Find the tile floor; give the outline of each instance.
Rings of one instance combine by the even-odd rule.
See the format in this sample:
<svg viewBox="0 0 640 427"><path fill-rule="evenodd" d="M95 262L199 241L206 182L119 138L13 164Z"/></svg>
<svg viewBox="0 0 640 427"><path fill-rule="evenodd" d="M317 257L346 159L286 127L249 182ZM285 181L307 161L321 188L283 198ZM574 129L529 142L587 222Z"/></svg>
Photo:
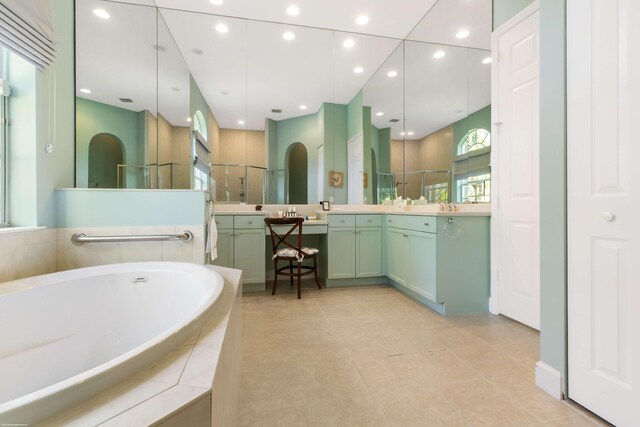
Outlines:
<svg viewBox="0 0 640 427"><path fill-rule="evenodd" d="M537 333L506 319L487 314L445 318L417 303L391 287L365 287L334 289L304 289L301 301L285 284L274 297L269 292L244 294L244 368L241 388L239 426L519 426L592 426L605 424L577 406L553 399L534 385L534 366L539 354L539 337Z"/></svg>

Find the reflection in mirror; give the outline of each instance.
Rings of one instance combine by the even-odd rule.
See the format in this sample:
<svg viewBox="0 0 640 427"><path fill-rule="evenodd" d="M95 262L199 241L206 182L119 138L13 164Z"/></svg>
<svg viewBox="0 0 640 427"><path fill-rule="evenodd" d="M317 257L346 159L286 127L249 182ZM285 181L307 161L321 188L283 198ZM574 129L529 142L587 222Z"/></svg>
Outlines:
<svg viewBox="0 0 640 427"><path fill-rule="evenodd" d="M329 178L334 203L363 204L379 203L379 184L386 185L387 191L389 186L389 174L380 181L379 172L390 173L390 132L395 123L401 123L402 115L402 63L401 40L388 38L336 32L334 40L334 101L329 128L333 128L333 141L332 174ZM375 116L380 112L386 112L386 116ZM391 122L395 117L400 122Z"/></svg>
<svg viewBox="0 0 640 427"><path fill-rule="evenodd" d="M157 131L152 123L156 116L157 101L156 60L158 46L156 42L156 9L151 7L123 4L97 0L76 2L77 29L76 51L76 186L87 188L151 188L153 184L151 166L157 144ZM94 11L100 8L108 13L98 17Z"/></svg>
<svg viewBox="0 0 640 427"><path fill-rule="evenodd" d="M372 204L378 204L389 203L399 195L398 191L402 181L403 161L402 144L392 146L392 139L402 137L404 110L403 96L404 68L403 45L398 41L397 46L363 88L363 102L370 112L371 145L372 155L372 167L370 184L372 189Z"/></svg>
<svg viewBox="0 0 640 427"><path fill-rule="evenodd" d="M466 118L468 114L468 91L467 48L425 43L405 41L405 97L406 103L404 139L406 176L405 194L407 198L433 203L449 201L453 150L454 128L456 123Z"/></svg>
<svg viewBox="0 0 640 427"><path fill-rule="evenodd" d="M249 140L262 141L261 136L247 131L246 89L247 79L247 25L246 20L166 9L160 9L169 29L183 56L191 73L190 86L191 147L192 177L192 188L209 189L218 202L247 202L247 149Z"/></svg>
<svg viewBox="0 0 640 427"><path fill-rule="evenodd" d="M421 203L455 202L460 203L473 203L490 201L478 192L490 189L487 176L489 172L489 148L480 146L489 142L487 131L490 121L490 66L482 61L490 54L486 51L452 46L406 41L405 48L406 80L405 84L406 120L405 137L406 197ZM475 181L482 181L482 185L475 185Z"/></svg>
<svg viewBox="0 0 640 427"><path fill-rule="evenodd" d="M193 119L190 113L190 76L189 69L165 21L162 12L158 17L158 37L157 41L158 49L158 108L157 123L158 141L157 150L149 155L151 165L152 188L173 189L191 189L190 174L191 170L190 153L190 124ZM158 180L157 185L153 183L154 178Z"/></svg>

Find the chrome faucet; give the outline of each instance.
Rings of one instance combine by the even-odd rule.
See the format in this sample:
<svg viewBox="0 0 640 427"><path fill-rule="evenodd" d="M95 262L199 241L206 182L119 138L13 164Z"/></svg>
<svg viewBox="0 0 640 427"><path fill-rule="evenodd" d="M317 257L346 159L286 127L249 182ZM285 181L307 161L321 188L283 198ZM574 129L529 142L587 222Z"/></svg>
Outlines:
<svg viewBox="0 0 640 427"><path fill-rule="evenodd" d="M439 211L444 212L452 212L457 211L457 207L454 203L450 203L446 204L442 202L440 202L439 205Z"/></svg>
<svg viewBox="0 0 640 427"><path fill-rule="evenodd" d="M449 212L453 212L457 210L457 206L453 203L449 203L448 206L448 210Z"/></svg>

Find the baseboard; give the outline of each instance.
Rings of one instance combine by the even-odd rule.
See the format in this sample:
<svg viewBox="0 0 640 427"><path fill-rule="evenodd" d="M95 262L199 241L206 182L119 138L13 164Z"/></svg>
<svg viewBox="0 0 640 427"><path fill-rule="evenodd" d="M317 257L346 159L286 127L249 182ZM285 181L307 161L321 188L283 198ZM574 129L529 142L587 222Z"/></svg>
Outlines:
<svg viewBox="0 0 640 427"><path fill-rule="evenodd" d="M563 381L561 373L550 366L541 361L537 361L535 369L535 382L537 386L555 398L559 400L563 399L564 395L563 390Z"/></svg>
<svg viewBox="0 0 640 427"><path fill-rule="evenodd" d="M493 297L490 297L489 300L489 312L495 315L498 315L499 313L498 308L497 299Z"/></svg>

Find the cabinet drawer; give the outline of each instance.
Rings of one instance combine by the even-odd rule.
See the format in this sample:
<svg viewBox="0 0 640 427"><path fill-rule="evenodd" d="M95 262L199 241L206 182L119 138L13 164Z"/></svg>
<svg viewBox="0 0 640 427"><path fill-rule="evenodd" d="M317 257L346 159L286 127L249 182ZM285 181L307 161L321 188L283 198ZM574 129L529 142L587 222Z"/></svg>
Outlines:
<svg viewBox="0 0 640 427"><path fill-rule="evenodd" d="M251 229L264 228L265 226L264 219L264 215L248 215L244 216L234 216L234 229Z"/></svg>
<svg viewBox="0 0 640 427"><path fill-rule="evenodd" d="M382 223L382 215L356 215L356 227L380 227Z"/></svg>
<svg viewBox="0 0 640 427"><path fill-rule="evenodd" d="M387 215L386 217L385 224L390 227L402 228L403 229L418 231L433 233L437 233L437 217L429 216L420 216L398 215Z"/></svg>
<svg viewBox="0 0 640 427"><path fill-rule="evenodd" d="M216 215L215 217L216 227L219 229L232 229L233 227L233 216L228 216Z"/></svg>
<svg viewBox="0 0 640 427"><path fill-rule="evenodd" d="M356 222L355 215L328 215L328 225L330 228L337 227L354 227Z"/></svg>

